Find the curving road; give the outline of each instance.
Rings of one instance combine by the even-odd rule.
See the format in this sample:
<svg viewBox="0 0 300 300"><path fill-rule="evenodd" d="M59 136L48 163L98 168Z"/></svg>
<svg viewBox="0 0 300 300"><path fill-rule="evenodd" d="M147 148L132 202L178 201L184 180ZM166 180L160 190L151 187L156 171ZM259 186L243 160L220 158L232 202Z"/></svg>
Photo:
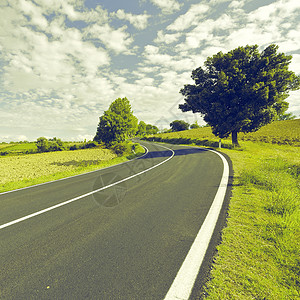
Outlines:
<svg viewBox="0 0 300 300"><path fill-rule="evenodd" d="M0 299L171 299L175 299L178 289L183 281L179 271L183 269L182 265L201 227L206 232L213 229L209 224L206 230L202 225L209 211L214 214L210 209L219 192L225 163L216 152L198 148L140 142L148 149L148 153L141 158L119 165L82 175L7 193L0 194ZM222 181L223 188L226 192L226 183Z"/></svg>

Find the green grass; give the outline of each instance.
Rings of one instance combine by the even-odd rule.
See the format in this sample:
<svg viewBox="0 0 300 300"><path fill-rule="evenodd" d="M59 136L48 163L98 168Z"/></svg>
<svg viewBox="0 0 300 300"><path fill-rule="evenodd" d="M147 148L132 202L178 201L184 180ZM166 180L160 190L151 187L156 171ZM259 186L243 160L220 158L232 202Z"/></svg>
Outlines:
<svg viewBox="0 0 300 300"><path fill-rule="evenodd" d="M300 295L300 258L299 254L300 244L300 191L299 180L300 160L298 147L261 144L257 144L250 142L243 142L243 151L233 150L223 150L232 160L235 174L234 179L233 195L231 199L228 215L227 226L222 233L222 242L218 247L218 251L211 274L212 278L207 285L205 299L298 299ZM204 295L199 295L200 300Z"/></svg>
<svg viewBox="0 0 300 300"><path fill-rule="evenodd" d="M84 173L121 163L142 155L145 151L143 147L139 146L135 148L135 153L125 153L121 156L117 156L111 149L103 149L97 148L72 151L63 151L42 153L14 156L6 156L0 157L0 169L2 170L0 173L0 193L3 192L26 187Z"/></svg>
<svg viewBox="0 0 300 300"><path fill-rule="evenodd" d="M245 133L239 133L239 141L250 141L277 144L283 144L296 146L300 146L300 118L295 120L279 121L274 122L263 127L256 132L244 134ZM212 147L218 147L219 138L213 135L210 127L203 127L201 128L178 132L166 133L150 136L146 139L158 141L163 141L181 144L191 144L193 143L197 145ZM231 137L223 139L222 142L224 148L232 148L231 143Z"/></svg>
<svg viewBox="0 0 300 300"><path fill-rule="evenodd" d="M195 299L207 299L211 300L228 299L276 299L300 299L300 180L300 155L299 147L300 119L296 120L276 122L262 128L255 133L239 136L241 148L231 149L229 140L225 140L225 148L220 150L227 154L233 162L234 175L232 193L228 212L227 225L222 232L222 242L217 248L217 254L214 259L210 279L203 290L198 293ZM171 142L179 144L190 144L217 147L218 139L211 134L210 128L201 128L194 130L153 136L148 138L163 142Z"/></svg>
<svg viewBox="0 0 300 300"><path fill-rule="evenodd" d="M33 142L27 142L29 143L25 143L7 144L1 144L0 147L0 155L8 155L6 154L13 155L18 155L23 154L36 152L37 150L36 144Z"/></svg>
<svg viewBox="0 0 300 300"><path fill-rule="evenodd" d="M289 145L300 146L300 119L294 119L296 120L277 121L267 125L262 128L256 132L246 134L240 133L240 140L271 143L274 144L285 144Z"/></svg>

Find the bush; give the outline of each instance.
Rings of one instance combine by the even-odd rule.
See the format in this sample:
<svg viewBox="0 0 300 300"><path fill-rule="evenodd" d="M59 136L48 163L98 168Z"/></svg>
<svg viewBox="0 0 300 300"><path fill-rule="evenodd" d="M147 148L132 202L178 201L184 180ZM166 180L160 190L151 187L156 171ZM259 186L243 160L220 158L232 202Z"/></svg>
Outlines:
<svg viewBox="0 0 300 300"><path fill-rule="evenodd" d="M127 153L128 148L126 143L118 143L114 145L113 146L112 148L114 152L118 155L123 155L126 151Z"/></svg>
<svg viewBox="0 0 300 300"><path fill-rule="evenodd" d="M85 148L88 148L86 149L90 148L94 148L98 146L98 143L95 141L87 141L89 142L85 144Z"/></svg>
<svg viewBox="0 0 300 300"><path fill-rule="evenodd" d="M71 146L70 146L69 150L77 150L80 148L75 144Z"/></svg>
<svg viewBox="0 0 300 300"><path fill-rule="evenodd" d="M117 143L112 146L113 151L119 156L126 154L130 154L134 151L136 146L127 142L128 143L125 142L121 143Z"/></svg>
<svg viewBox="0 0 300 300"><path fill-rule="evenodd" d="M88 141L88 142L83 144L83 145L78 148L80 149L85 149L94 148L98 146L98 143L95 141Z"/></svg>
<svg viewBox="0 0 300 300"><path fill-rule="evenodd" d="M65 150L65 148L62 141L59 139L55 138L47 140L45 137L42 137L38 138L36 142L35 142L39 153L40 152L44 152L57 151L61 151Z"/></svg>

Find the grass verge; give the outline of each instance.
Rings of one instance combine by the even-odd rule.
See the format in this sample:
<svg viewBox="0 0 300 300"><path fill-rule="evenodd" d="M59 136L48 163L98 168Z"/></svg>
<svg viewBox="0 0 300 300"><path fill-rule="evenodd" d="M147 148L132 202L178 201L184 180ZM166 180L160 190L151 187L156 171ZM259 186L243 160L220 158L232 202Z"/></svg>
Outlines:
<svg viewBox="0 0 300 300"><path fill-rule="evenodd" d="M136 144L135 153L129 153L125 152L123 155L117 156L112 150L106 149L88 149L73 151L52 152L19 156L3 157L0 158L0 167L3 171L0 175L0 193L21 188L56 180L85 173L104 168L128 161L144 154L146 150L141 146Z"/></svg>
<svg viewBox="0 0 300 300"><path fill-rule="evenodd" d="M241 151L235 150L223 150L232 160L235 174L234 179L233 195L230 201L227 223L227 227L222 231L222 242L218 247L218 251L211 274L211 279L207 285L205 294L199 295L198 299L300 299L300 258L299 254L300 244L300 188L299 184L300 162L299 149L295 147L264 144L257 144L250 142L243 142Z"/></svg>

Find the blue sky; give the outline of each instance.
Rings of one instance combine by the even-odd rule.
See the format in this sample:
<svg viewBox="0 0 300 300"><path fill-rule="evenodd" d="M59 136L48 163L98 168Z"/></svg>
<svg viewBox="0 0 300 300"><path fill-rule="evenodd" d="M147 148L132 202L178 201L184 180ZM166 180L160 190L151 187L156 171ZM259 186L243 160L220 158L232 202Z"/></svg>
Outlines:
<svg viewBox="0 0 300 300"><path fill-rule="evenodd" d="M279 44L279 52L294 55L290 67L296 74L300 74L300 0L260 0L246 1L206 0L202 1L182 0L51 0L44 1L32 0L0 0L0 141L34 140L39 136L57 137L67 140L92 139L95 134L99 118L114 99L127 96L138 119L156 125L160 128L167 128L170 122L176 119L203 124L201 117L190 113L181 113L178 109L178 104L184 101L179 91L186 83L192 83L190 76L192 70L202 65L206 58L220 51L227 52L239 46L258 44L261 50L273 43ZM289 111L300 117L300 91L290 93L288 100L290 104Z"/></svg>

